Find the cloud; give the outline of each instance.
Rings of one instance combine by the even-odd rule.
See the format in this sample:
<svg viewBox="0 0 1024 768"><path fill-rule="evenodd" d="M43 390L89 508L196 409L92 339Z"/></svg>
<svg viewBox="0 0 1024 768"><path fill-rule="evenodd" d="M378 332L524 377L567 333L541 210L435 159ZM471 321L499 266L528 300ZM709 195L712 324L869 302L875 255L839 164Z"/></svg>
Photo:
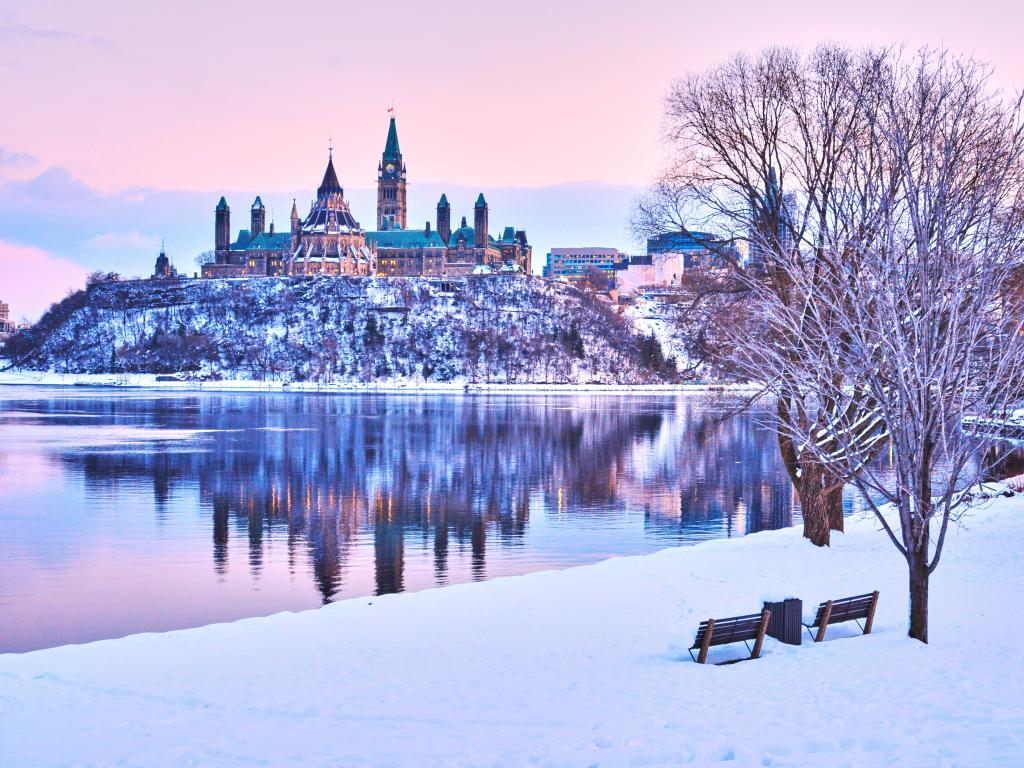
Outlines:
<svg viewBox="0 0 1024 768"><path fill-rule="evenodd" d="M130 231L108 231L102 234L92 237L85 241L84 246L93 250L108 251L153 251L159 243L159 237L144 234L134 229Z"/></svg>
<svg viewBox="0 0 1024 768"><path fill-rule="evenodd" d="M18 245L0 239L0 298L10 305L12 319L20 321L23 317L34 321L54 302L64 297L69 290L76 290L84 287L88 270L77 264L55 256L37 247Z"/></svg>
<svg viewBox="0 0 1024 768"><path fill-rule="evenodd" d="M194 256L212 247L215 205L222 193L232 207L232 235L249 226L249 207L256 194L260 194L270 213L274 212L278 230L286 230L293 197L297 199L303 216L320 177L311 179L308 187L300 190L228 189L205 192L138 187L105 194L83 183L62 168L53 167L29 179L0 183L0 239L30 245L75 261L89 270L115 271L126 276L151 274L160 239L166 241L167 253L175 263L194 273ZM535 272L552 246L609 246L632 252L640 246L632 242L627 228L630 206L642 187L585 182L539 187L480 187L425 181L409 187L409 228L421 228L428 219L436 227L436 202L443 191L451 202L453 227L465 215L472 222L474 201L482 190L489 204L492 234L500 234L505 225L525 230L534 250ZM376 191L373 187L351 187L345 190L354 216L368 229L375 225Z"/></svg>
<svg viewBox="0 0 1024 768"><path fill-rule="evenodd" d="M87 35L67 30L34 27L26 24L10 24L0 26L0 42L13 44L18 43L46 42L59 43L76 43L89 45L94 47L109 48L113 46L112 41L106 38L91 35Z"/></svg>
<svg viewBox="0 0 1024 768"><path fill-rule="evenodd" d="M0 145L0 167L9 168L23 168L31 166L36 163L36 158L30 154L11 151Z"/></svg>

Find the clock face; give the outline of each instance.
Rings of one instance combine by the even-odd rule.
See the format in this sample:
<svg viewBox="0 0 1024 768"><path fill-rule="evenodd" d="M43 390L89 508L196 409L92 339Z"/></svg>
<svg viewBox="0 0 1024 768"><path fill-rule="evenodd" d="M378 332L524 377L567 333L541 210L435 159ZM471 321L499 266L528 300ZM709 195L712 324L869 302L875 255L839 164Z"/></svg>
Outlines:
<svg viewBox="0 0 1024 768"><path fill-rule="evenodd" d="M386 166L385 170L389 173L393 173L395 169L395 168L394 164L388 163Z"/></svg>

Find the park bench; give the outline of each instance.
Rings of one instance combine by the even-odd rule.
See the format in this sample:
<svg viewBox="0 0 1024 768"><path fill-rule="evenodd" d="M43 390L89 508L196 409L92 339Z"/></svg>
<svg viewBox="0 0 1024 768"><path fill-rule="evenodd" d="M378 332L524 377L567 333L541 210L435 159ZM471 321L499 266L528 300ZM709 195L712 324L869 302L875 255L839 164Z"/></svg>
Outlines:
<svg viewBox="0 0 1024 768"><path fill-rule="evenodd" d="M750 660L759 657L771 612L766 606L761 613L722 619L709 619L700 624L693 646L688 651L697 663L706 663L708 652L711 646L724 645L743 641L750 652ZM698 649L699 653L695 659L693 651ZM749 640L754 640L754 645L751 650Z"/></svg>
<svg viewBox="0 0 1024 768"><path fill-rule="evenodd" d="M828 625L842 623L854 619L862 629L865 635L871 632L872 625L879 594L877 590L871 593L849 597L837 600L829 600L820 604L813 622L804 626L815 642L821 642L824 638ZM860 625L860 619L864 619L864 624ZM811 631L817 629L816 634Z"/></svg>

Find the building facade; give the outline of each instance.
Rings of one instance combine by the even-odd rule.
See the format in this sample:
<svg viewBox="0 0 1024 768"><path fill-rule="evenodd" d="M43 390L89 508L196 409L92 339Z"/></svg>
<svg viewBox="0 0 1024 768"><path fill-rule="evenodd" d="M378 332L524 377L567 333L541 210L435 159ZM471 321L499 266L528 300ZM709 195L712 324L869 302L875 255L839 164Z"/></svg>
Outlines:
<svg viewBox="0 0 1024 768"><path fill-rule="evenodd" d="M389 127L382 159L378 166L377 225L377 231L383 231L398 229L405 230L407 223L406 169L399 146L395 119L392 115L389 122Z"/></svg>
<svg viewBox="0 0 1024 768"><path fill-rule="evenodd" d="M577 282L585 278L591 279L599 272L609 283L609 288L614 282L614 271L617 265L629 258L616 248L598 247L568 247L566 248L552 248L548 254L543 272L544 276L553 279L564 279L570 282Z"/></svg>
<svg viewBox="0 0 1024 768"><path fill-rule="evenodd" d="M215 209L215 245L213 262L202 267L203 277L219 277L327 274L338 275L454 276L487 273L531 273L533 252L524 231L507 226L499 239L489 235L489 207L481 192L474 206L472 227L463 216L460 228L451 230L451 208L443 193L437 207L436 228L428 220L422 229L407 230L407 169L400 147L395 119L391 117L377 175L377 230L365 232L353 216L333 166L333 152L329 152L328 165L308 215L302 220L293 200L289 233L276 233L273 222L266 228L266 208L258 196L251 207L249 229L241 229L232 241L231 211L223 196Z"/></svg>
<svg viewBox="0 0 1024 768"><path fill-rule="evenodd" d="M16 329L15 325L10 319L10 309L7 303L0 301L0 343L14 334Z"/></svg>
<svg viewBox="0 0 1024 768"><path fill-rule="evenodd" d="M427 221L422 229L407 231L407 169L400 147L395 119L391 117L384 149L378 166L377 231L365 233L377 254L378 272L385 275L457 276L494 273L530 273L532 269L532 249L523 230L505 227L500 238L490 236L488 203L481 192L474 205L472 227L463 216L460 226L453 231L451 207L446 194L442 194L436 208L435 228Z"/></svg>
<svg viewBox="0 0 1024 768"><path fill-rule="evenodd" d="M162 242L160 252L155 262L152 279L172 279L178 276L177 271L166 254L163 243Z"/></svg>

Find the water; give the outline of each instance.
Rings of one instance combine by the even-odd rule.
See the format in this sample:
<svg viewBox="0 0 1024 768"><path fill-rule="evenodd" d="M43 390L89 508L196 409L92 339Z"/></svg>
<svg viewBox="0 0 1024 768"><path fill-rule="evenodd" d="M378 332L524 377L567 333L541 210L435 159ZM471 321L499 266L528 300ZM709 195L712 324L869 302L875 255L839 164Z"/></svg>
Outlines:
<svg viewBox="0 0 1024 768"><path fill-rule="evenodd" d="M209 394L0 387L0 651L19 651L315 607L338 599L431 587L580 564L791 525L799 518L773 437L752 413L720 421L731 403L692 395L387 395Z"/></svg>

